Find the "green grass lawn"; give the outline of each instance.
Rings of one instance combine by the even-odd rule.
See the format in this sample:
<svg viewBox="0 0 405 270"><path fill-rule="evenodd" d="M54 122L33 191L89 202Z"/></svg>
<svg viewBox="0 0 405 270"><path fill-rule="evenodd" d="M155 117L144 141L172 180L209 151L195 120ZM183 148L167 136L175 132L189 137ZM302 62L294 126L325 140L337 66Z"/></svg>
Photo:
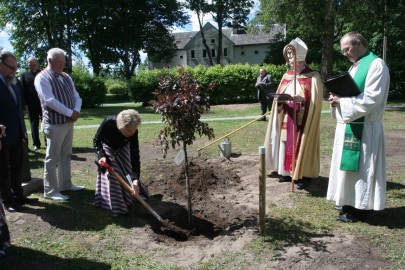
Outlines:
<svg viewBox="0 0 405 270"><path fill-rule="evenodd" d="M58 258L62 258L71 264L61 264L61 269L177 269L177 267L161 264L142 256L142 251L137 251L132 254L121 253L113 237L131 232L130 221L122 220L112 223L109 213L94 210L91 206L94 195L94 168L93 164L86 168L72 168L73 178L78 179L77 183L91 188L78 195L78 199L67 204L49 201L45 211L63 213L71 218L71 224L50 224L47 234L41 229L39 234L34 226L21 235L13 235L14 255L33 259L37 258L53 262ZM397 162L387 156L388 180L387 209L382 225L377 219L369 223L344 224L330 219L333 211L331 202L326 201L324 194L314 195L302 193L292 193L291 198L297 206L291 209L273 207L268 216L271 217L268 231L262 237L246 245L246 251L256 256L257 260L271 259L273 252L285 246L308 242L312 236L334 232L350 233L370 240L382 253L385 257L392 261L392 269L404 269L405 261L405 167L398 167L394 170L390 170L390 162ZM81 113L81 118L77 121L76 126L91 125L98 125L106 115L115 114L123 109L134 108L142 114L143 121L158 121L161 117L150 108L144 108L137 104L115 105L92 109L84 109ZM265 122L256 122L231 137L233 153L257 154L258 149L263 143L267 125ZM323 113L321 119L321 159L330 159L331 155L335 124L328 113ZM258 103L240 110L223 107L215 107L202 118L211 118L249 116L257 116L259 111ZM97 127L84 129L76 129L74 136L74 153L91 151L93 137ZM252 120L228 120L208 122L218 138L242 126ZM404 130L405 111L387 111L384 116L385 131ZM227 261L243 261L243 253L226 253L221 261L214 260L199 267L199 269L226 269ZM140 129L140 142L154 142L163 124L143 124ZM30 153L31 172L34 177L42 178L44 149L37 153ZM210 142L205 138L201 138L188 148L192 155L197 155L197 150ZM218 156L218 149L215 145L202 150L202 157ZM24 269L24 259L4 265L5 269ZM63 232L66 231L76 231L77 237ZM323 111L329 110L329 105L324 101ZM94 241L103 246L101 254ZM4 268L0 261L0 270ZM384 225L392 222L392 226ZM9 226L14 226L11 221ZM87 267L83 267L84 262Z"/></svg>

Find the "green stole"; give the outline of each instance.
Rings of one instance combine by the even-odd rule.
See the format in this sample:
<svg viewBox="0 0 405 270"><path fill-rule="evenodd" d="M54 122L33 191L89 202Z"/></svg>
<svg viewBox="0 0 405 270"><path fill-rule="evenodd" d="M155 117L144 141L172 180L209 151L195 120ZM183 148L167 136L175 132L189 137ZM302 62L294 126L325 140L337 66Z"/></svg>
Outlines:
<svg viewBox="0 0 405 270"><path fill-rule="evenodd" d="M346 124L346 128L345 132L343 149L341 161L340 166L340 170L358 172L359 170L360 154L361 146L361 142L363 127L365 116L355 120L350 123ZM366 77L370 66L372 61L379 57L371 52L367 52L362 58L353 79L358 86L362 93L364 92L365 84Z"/></svg>

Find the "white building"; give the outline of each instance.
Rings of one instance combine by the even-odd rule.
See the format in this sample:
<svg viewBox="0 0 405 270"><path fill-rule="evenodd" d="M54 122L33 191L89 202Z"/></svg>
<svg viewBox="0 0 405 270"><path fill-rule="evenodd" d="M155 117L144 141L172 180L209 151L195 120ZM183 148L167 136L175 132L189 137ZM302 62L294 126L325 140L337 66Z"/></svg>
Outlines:
<svg viewBox="0 0 405 270"><path fill-rule="evenodd" d="M285 37L285 26L276 25L268 32L263 32L247 33L244 29L230 28L223 28L221 65L240 63L257 64L262 64L268 50L269 45L276 35L280 33ZM166 66L196 66L200 64L205 66L209 66L209 61L208 54L202 40L200 31L191 31L187 32L181 32L173 33L177 47L177 51L169 63L161 62L151 62L149 59L149 69L162 68ZM204 25L203 30L205 39L210 50L213 62L215 65L218 49L218 29L208 22Z"/></svg>

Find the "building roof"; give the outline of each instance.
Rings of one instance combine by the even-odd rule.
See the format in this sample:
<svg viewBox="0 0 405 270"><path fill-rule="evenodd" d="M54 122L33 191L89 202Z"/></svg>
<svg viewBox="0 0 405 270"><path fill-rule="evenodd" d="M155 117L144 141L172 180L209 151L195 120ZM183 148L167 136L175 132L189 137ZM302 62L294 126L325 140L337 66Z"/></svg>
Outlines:
<svg viewBox="0 0 405 270"><path fill-rule="evenodd" d="M284 33L285 27L284 25L276 25L268 32L260 31L256 31L251 33L247 33L244 29L223 28L222 31L224 36L233 42L236 46L240 46L258 44L266 44L270 43L272 39L274 39L275 35L279 33ZM173 33L174 38L178 49L185 49L185 46L201 31L190 31L186 32L179 32ZM211 26L216 29L214 26L213 27L208 21L203 28L205 30Z"/></svg>

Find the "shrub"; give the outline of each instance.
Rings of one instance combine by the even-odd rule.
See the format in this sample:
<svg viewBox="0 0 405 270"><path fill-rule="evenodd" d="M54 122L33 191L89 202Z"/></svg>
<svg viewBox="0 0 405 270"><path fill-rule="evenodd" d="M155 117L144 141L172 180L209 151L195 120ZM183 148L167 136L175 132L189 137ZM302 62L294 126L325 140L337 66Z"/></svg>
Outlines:
<svg viewBox="0 0 405 270"><path fill-rule="evenodd" d="M107 79L105 82L105 84L107 89L107 93L113 95L114 95L120 98L127 98L128 96L128 87L127 83L123 80L113 79Z"/></svg>
<svg viewBox="0 0 405 270"><path fill-rule="evenodd" d="M106 88L103 79L97 76L91 76L89 72L81 67L75 66L71 75L76 88L82 100L82 108L89 108L99 106L103 103L106 93Z"/></svg>
<svg viewBox="0 0 405 270"><path fill-rule="evenodd" d="M130 98L136 103L141 101L145 105L150 104L150 101L154 100L153 92L157 89L160 77L166 74L169 74L174 71L164 68L166 69L145 70L140 71L137 75L130 80L128 84L128 90Z"/></svg>

